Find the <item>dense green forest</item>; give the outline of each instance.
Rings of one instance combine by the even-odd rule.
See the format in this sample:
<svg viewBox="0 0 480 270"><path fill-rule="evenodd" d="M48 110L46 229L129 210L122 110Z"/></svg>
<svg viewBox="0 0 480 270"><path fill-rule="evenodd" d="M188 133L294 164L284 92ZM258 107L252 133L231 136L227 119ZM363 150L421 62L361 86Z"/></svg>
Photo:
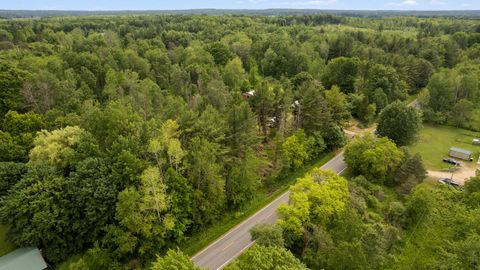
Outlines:
<svg viewBox="0 0 480 270"><path fill-rule="evenodd" d="M154 270L174 261L189 269L188 263L176 246L215 224L224 214L242 210L256 196L259 189L273 187L278 179L326 153L342 147L348 142L342 128L353 118L363 126L398 114L415 120L411 130L418 130L420 118L405 106L417 95L424 121L480 131L480 22L474 19L397 17L373 18L325 15L260 16L148 15L69 17L0 20L0 221L7 229L8 241L15 246L38 246L50 264L56 265L77 253L82 257L71 265L71 269L130 269L150 266L158 255L168 254L154 265ZM311 194L297 196L299 201L280 210L284 222L266 231L280 231L273 244L255 246L246 256L268 254L288 260L292 269L307 266L312 269L377 269L394 266L415 269L479 267L474 255L478 251L476 188L473 184L468 195L447 189L433 190L418 184L425 177L421 161L391 141L366 137L349 143L350 165L356 177L348 185L343 178L319 172L298 182L295 190L311 190ZM441 219L451 239L433 238L432 242L458 240L446 248L440 242L420 255L436 255L411 262L406 256L431 243L399 240L402 231L412 229L411 237L424 237L416 222L425 219ZM382 157L380 165L356 152L366 146L379 149L373 153ZM388 122L382 132L400 146L407 144L415 135L405 133L400 139L389 135ZM377 197L392 191L395 202L386 207ZM322 205L309 215L301 205L306 202ZM330 180L335 190L319 187L317 177ZM472 245L472 253L457 251ZM243 269L241 261L231 267Z"/></svg>

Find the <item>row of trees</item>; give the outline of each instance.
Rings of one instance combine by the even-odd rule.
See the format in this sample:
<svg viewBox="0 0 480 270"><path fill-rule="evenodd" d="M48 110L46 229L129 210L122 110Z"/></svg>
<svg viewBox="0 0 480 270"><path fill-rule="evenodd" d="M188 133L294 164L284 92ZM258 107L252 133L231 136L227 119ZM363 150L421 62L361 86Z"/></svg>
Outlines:
<svg viewBox="0 0 480 270"><path fill-rule="evenodd" d="M476 131L480 130L480 125L478 120L480 115L480 109L478 104L480 104L480 82L478 78L480 73L477 60L473 62L467 61L462 63L451 69L444 69L440 70L433 75L427 87L420 93L419 98L420 105L423 106L425 114L425 120L439 124L449 124L458 127L468 128ZM472 50L478 50L478 48L472 48Z"/></svg>

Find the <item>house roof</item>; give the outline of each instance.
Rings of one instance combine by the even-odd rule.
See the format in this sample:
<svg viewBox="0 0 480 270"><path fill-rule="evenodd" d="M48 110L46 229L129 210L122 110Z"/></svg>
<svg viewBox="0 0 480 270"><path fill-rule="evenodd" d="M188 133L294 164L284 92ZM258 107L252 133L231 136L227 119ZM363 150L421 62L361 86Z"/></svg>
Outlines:
<svg viewBox="0 0 480 270"><path fill-rule="evenodd" d="M450 150L451 151L452 151L468 155L471 155L472 153L472 152L467 150L455 147L451 147Z"/></svg>
<svg viewBox="0 0 480 270"><path fill-rule="evenodd" d="M47 268L47 265L42 256L38 248L30 247L23 247L25 248L20 248L13 251L4 256L0 257L0 270L16 270L20 269L25 270L42 270Z"/></svg>

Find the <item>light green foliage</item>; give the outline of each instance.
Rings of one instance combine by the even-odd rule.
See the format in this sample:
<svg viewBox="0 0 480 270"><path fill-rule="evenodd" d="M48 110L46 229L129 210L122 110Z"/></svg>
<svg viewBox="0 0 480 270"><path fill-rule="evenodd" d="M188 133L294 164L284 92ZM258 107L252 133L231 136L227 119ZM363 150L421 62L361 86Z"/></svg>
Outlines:
<svg viewBox="0 0 480 270"><path fill-rule="evenodd" d="M179 250L169 250L164 257L157 256L157 260L154 262L150 268L152 270L201 270L201 268L195 266L193 262L185 255Z"/></svg>
<svg viewBox="0 0 480 270"><path fill-rule="evenodd" d="M291 252L282 247L270 246L268 247L254 244L232 264L224 268L227 270L293 270L307 270L304 264L299 261Z"/></svg>
<svg viewBox="0 0 480 270"><path fill-rule="evenodd" d="M282 229L279 225L259 224L250 229L251 239L254 240L258 245L265 246L271 246L284 247L284 241L282 233Z"/></svg>
<svg viewBox="0 0 480 270"><path fill-rule="evenodd" d="M15 111L9 111L4 117L3 121L0 124L1 129L0 134L0 149L3 154L0 159L6 161L25 161L27 158L28 151L33 147L33 141L37 132L46 127L45 116L31 112L20 114Z"/></svg>
<svg viewBox="0 0 480 270"><path fill-rule="evenodd" d="M346 99L346 95L341 92L339 87L335 86L334 86L329 90L327 90L323 93L325 93L325 98L330 109L332 114L333 119L338 123L340 123L345 120L347 120L350 116L348 111L348 107Z"/></svg>
<svg viewBox="0 0 480 270"><path fill-rule="evenodd" d="M142 174L140 178L141 179L141 183L140 187L143 194L138 210L142 212L149 213L155 213L148 216L144 216L143 221L151 223L158 223L162 224L165 230L171 230L174 224L171 216L164 216L163 214L169 207L169 203L168 198L166 192L166 187L162 178L161 177L159 169L155 167L148 167Z"/></svg>
<svg viewBox="0 0 480 270"><path fill-rule="evenodd" d="M351 169L355 172L363 175L373 182L382 183L394 173L401 164L404 157L404 153L396 147L396 146L392 141L385 137L378 139L371 135L367 135L362 137L358 137L353 140L346 146L344 155L345 157L345 161Z"/></svg>
<svg viewBox="0 0 480 270"><path fill-rule="evenodd" d="M135 254L145 257L150 257L156 249L165 245L167 240L172 234L180 237L185 229L185 221L181 218L182 225L177 225L177 218L171 213L178 213L178 198L173 196L175 199L172 206L171 195L167 193L167 187L157 167L147 167L140 177L140 182L138 188L129 187L119 193L116 208L116 219L121 226L107 226L106 231L107 233L103 240L103 245L108 248L113 256L118 259Z"/></svg>
<svg viewBox="0 0 480 270"><path fill-rule="evenodd" d="M171 208L169 198L166 192L166 187L162 179L158 168L154 167L148 167L142 174L140 178L141 182L139 186L139 190L131 187L126 189L119 193L116 209L116 217L120 224L130 232L144 240L141 242L140 253L150 252L150 249L155 241L160 241L164 239L170 231L172 231L175 225L175 218L167 211ZM113 239L118 243L120 239L111 234ZM131 245L131 239L126 244ZM110 233L114 233L113 227ZM124 249L121 245L119 248Z"/></svg>
<svg viewBox="0 0 480 270"><path fill-rule="evenodd" d="M291 187L291 192L289 204L280 206L278 210L280 215L278 223L283 229L292 232L296 237L300 237L304 232L304 225L311 222L318 224L326 225L331 219L346 209L349 194L346 180L331 171L324 171L320 169L315 169L305 177L298 180L297 184Z"/></svg>
<svg viewBox="0 0 480 270"><path fill-rule="evenodd" d="M241 59L237 57L227 63L225 67L224 74L224 83L232 89L239 89L239 88L246 77L245 70L243 69L243 65Z"/></svg>
<svg viewBox="0 0 480 270"><path fill-rule="evenodd" d="M38 134L34 141L34 148L30 151L29 158L29 164L33 166L37 164L47 164L64 168L70 164L74 155L75 150L85 132L84 130L77 126L70 126L63 129L55 130L51 132L44 130L38 133Z"/></svg>
<svg viewBox="0 0 480 270"><path fill-rule="evenodd" d="M157 136L150 140L148 148L149 152L154 154L156 160L160 169L164 166L164 162L168 162L168 164L178 170L181 162L185 154L184 149L183 151L179 137L180 136L179 125L173 120L169 119L163 123L158 131Z"/></svg>
<svg viewBox="0 0 480 270"><path fill-rule="evenodd" d="M300 131L300 132L289 137L283 142L282 148L291 168L293 169L297 169L303 166L304 162L309 158L308 153L308 146L307 141L301 139L305 139L304 133Z"/></svg>

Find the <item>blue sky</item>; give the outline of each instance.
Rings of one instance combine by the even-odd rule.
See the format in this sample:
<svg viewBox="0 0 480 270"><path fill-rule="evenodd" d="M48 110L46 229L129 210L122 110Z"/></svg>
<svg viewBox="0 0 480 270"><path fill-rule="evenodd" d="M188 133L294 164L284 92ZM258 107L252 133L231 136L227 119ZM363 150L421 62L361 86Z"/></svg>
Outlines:
<svg viewBox="0 0 480 270"><path fill-rule="evenodd" d="M277 8L304 8L327 9L382 10L460 10L480 10L480 0L202 0L170 0L168 1L162 0L60 0L0 0L0 9L38 9L61 10L149 10L172 9L212 8L227 9L254 9Z"/></svg>

